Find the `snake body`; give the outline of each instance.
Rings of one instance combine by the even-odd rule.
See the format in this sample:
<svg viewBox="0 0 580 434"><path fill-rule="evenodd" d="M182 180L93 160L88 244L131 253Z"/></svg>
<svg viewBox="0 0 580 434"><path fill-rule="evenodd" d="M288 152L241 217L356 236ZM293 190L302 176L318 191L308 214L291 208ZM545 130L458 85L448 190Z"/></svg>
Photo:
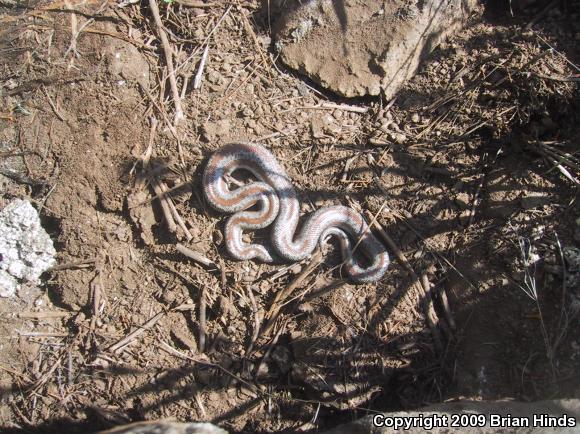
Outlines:
<svg viewBox="0 0 580 434"><path fill-rule="evenodd" d="M383 245L374 237L362 215L345 206L329 206L316 210L303 224L297 235L296 231L299 220L299 203L290 178L271 152L261 145L245 143L233 143L224 146L211 155L203 174L203 188L205 196L212 207L219 211L233 214L225 224L224 236L227 250L235 258L241 260L258 259L265 262L273 262L273 257L264 245L245 243L242 239L243 229L260 229L272 225L271 241L275 252L281 257L289 261L297 261L309 257L318 242L322 243L330 235L338 238L347 273L355 282L367 282L379 280L389 267L389 257ZM237 170L247 170L259 181L231 189L226 180ZM353 249L364 254L369 264L363 268L353 257Z"/></svg>

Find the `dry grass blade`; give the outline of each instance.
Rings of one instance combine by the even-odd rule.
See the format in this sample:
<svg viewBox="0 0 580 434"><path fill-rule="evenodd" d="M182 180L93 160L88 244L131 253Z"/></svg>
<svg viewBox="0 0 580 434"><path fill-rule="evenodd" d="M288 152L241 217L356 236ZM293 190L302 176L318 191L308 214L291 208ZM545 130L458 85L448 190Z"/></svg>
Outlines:
<svg viewBox="0 0 580 434"><path fill-rule="evenodd" d="M45 311L41 312L23 312L18 314L18 317L24 319L57 319L66 318L72 315L72 312L58 311Z"/></svg>
<svg viewBox="0 0 580 434"><path fill-rule="evenodd" d="M161 19L158 6L156 0L149 0L149 4L154 18L159 36L162 44L168 71L168 76L175 106L174 125L176 125L185 117L182 109L180 93L177 86L176 73L173 64L173 54L174 52L170 44Z"/></svg>
<svg viewBox="0 0 580 434"><path fill-rule="evenodd" d="M425 316L427 322L431 330L436 347L439 352L442 351L442 342L439 331L437 328L437 315L433 307L431 292L431 287L425 273L419 278L410 263L392 239L376 220L370 211L366 211L367 218L371 219L371 225L376 229L383 240L394 254L395 258L405 269L410 275L413 283L412 286L419 292L422 297ZM454 321L451 319L449 326L451 329L455 328ZM449 309L447 318L452 318L451 314Z"/></svg>
<svg viewBox="0 0 580 434"><path fill-rule="evenodd" d="M198 344L200 352L203 353L205 349L206 345L206 340L207 332L206 334L207 324L206 316L207 302L207 296L206 292L205 285L200 285L199 290L199 344Z"/></svg>
<svg viewBox="0 0 580 434"><path fill-rule="evenodd" d="M176 244L176 250L180 253L196 262L201 264L205 266L217 266L214 262L200 253L192 250L188 248L181 244Z"/></svg>
<svg viewBox="0 0 580 434"><path fill-rule="evenodd" d="M198 90L201 86L201 82L205 66L209 51L209 43L205 48L200 61L197 73L196 74L194 80L193 88Z"/></svg>
<svg viewBox="0 0 580 434"><path fill-rule="evenodd" d="M169 202L170 198L167 197L159 179L155 176L149 176L149 180L152 187L157 197L159 197L159 201L164 215L168 230L173 233L176 233L177 225L174 218L174 214L170 206Z"/></svg>
<svg viewBox="0 0 580 434"><path fill-rule="evenodd" d="M141 326L114 344L110 346L108 350L114 353L117 353L121 351L135 340L146 331L153 327L159 320L167 314L167 311L162 311L157 314L151 318Z"/></svg>
<svg viewBox="0 0 580 434"><path fill-rule="evenodd" d="M300 286L309 275L312 274L321 263L323 258L321 250L319 248L312 256L309 263L304 268L283 290L278 292L270 308L266 314L265 317L268 321L262 332L263 335L268 334L278 318L280 310L286 300L296 288Z"/></svg>
<svg viewBox="0 0 580 434"><path fill-rule="evenodd" d="M220 5L217 3L208 3L199 1L191 0L173 0L176 1L174 2L183 6L195 8L210 8Z"/></svg>

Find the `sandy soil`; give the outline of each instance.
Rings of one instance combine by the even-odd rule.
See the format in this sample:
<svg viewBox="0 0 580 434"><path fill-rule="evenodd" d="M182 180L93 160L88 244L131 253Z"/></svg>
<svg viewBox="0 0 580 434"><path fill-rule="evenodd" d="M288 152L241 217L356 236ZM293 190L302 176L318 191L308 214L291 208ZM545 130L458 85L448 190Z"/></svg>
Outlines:
<svg viewBox="0 0 580 434"><path fill-rule="evenodd" d="M571 258L579 242L577 186L580 111L578 86L579 36L577 3L570 1L568 11L552 8L528 31L525 27L545 5L538 4L513 13L488 6L457 36L441 44L393 102L380 99L338 100L278 63L272 49L266 9L253 1L231 6L217 2L197 8L159 2L174 56L185 119L174 128L173 104L164 53L148 6L44 3L31 7L4 7L0 21L0 208L14 198L29 198L36 205L58 251L59 268L45 274L42 288L26 287L16 299L0 299L0 424L5 432L88 432L130 421L161 418L213 421L237 433L297 431L314 432L377 410L404 409L461 397L474 399L580 397L579 292ZM376 284L354 285L340 276L338 251L330 247L321 264L266 264L232 261L224 249L222 232L225 216L210 209L201 194L201 173L210 152L231 141L257 141L269 147L290 174L300 197L304 214L329 203L356 206L374 217L407 260L407 266L395 259L385 278ZM170 231L152 186L159 182L173 189L170 198L191 237L181 228ZM428 302L415 280L426 279L433 295L435 335L424 313ZM203 266L175 251L179 242L213 262ZM209 49L200 90L192 87L206 43ZM142 161L150 143L152 155L146 167ZM252 236L267 242L267 230Z"/></svg>

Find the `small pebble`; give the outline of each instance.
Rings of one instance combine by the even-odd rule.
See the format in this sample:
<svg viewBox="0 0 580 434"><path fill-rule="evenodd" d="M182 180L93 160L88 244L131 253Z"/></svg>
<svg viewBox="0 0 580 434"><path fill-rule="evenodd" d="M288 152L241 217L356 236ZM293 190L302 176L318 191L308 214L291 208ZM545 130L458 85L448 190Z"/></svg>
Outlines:
<svg viewBox="0 0 580 434"><path fill-rule="evenodd" d="M406 142L407 138L405 134L401 133L397 133L394 135L394 139L397 144L402 144Z"/></svg>

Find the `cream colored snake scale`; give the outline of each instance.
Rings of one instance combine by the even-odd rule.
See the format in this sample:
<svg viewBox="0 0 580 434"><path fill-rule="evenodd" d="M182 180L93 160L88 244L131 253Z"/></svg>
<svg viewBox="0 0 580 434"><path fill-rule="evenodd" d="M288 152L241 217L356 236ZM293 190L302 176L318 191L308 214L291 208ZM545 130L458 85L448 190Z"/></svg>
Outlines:
<svg viewBox="0 0 580 434"><path fill-rule="evenodd" d="M389 266L389 257L384 246L374 237L362 215L345 206L328 206L314 211L302 226L299 233L295 234L299 220L299 202L290 179L272 153L260 144L234 143L223 146L210 157L203 175L203 188L205 196L212 207L221 212L234 214L227 220L224 232L226 248L233 257L240 260L258 259L265 262L273 262L272 253L263 245L246 243L242 239L243 229L255 230L273 225L271 236L272 246L276 254L289 261L297 261L306 258L313 252L318 242L323 243L330 235L338 238L344 261L344 267L354 282L368 282L380 280ZM258 181L230 189L227 180L234 172L241 169L249 171ZM353 248L357 254L362 253L368 260L368 267L361 267L353 256Z"/></svg>

